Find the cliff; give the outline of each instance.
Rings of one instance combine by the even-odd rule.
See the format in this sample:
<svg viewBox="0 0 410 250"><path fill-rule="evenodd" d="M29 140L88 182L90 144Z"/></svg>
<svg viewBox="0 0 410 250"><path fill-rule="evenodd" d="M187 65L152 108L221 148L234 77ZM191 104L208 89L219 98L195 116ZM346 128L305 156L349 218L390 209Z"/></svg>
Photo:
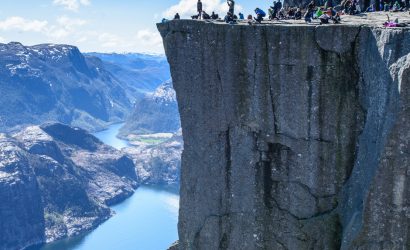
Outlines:
<svg viewBox="0 0 410 250"><path fill-rule="evenodd" d="M179 106L184 140L184 150L182 156L180 213L179 220L179 249L406 249L410 244L409 184L410 166L409 126L410 108L410 28L380 29L379 23L365 24L358 20L340 25L318 26L301 24L249 25L230 25L184 20L157 24L163 38Z"/></svg>
<svg viewBox="0 0 410 250"><path fill-rule="evenodd" d="M23 249L31 245L54 241L65 237L78 235L95 228L110 217L113 213L107 206L126 198L132 194L137 185L137 178L132 160L110 147L105 145L93 136L80 129L76 129L60 124L48 124L43 126L32 126L12 135L0 134L0 249Z"/></svg>

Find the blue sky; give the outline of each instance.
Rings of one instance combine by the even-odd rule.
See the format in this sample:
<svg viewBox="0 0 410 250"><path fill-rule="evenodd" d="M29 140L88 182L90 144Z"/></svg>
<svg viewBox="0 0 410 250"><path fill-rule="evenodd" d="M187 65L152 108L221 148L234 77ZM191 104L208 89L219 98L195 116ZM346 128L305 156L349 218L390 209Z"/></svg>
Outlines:
<svg viewBox="0 0 410 250"><path fill-rule="evenodd" d="M2 0L2 6L0 10L0 42L18 41L26 45L31 45L43 43L61 43L75 45L85 52L95 51L102 52L132 52L163 53L162 41L155 27L155 23L160 21L164 17L171 18L175 12L179 12L182 17L188 17L196 11L196 0ZM258 0L252 1L237 1L238 9L249 15L255 7L267 8L271 1ZM206 11L211 12L215 10L220 14L227 11L226 0L202 0Z"/></svg>

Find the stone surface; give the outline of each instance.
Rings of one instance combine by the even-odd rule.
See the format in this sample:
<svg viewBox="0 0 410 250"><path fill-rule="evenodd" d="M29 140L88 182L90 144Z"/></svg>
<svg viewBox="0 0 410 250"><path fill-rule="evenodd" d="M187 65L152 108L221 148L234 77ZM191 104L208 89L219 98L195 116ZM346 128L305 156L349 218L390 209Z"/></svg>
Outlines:
<svg viewBox="0 0 410 250"><path fill-rule="evenodd" d="M34 244L54 241L69 236L74 236L95 228L110 217L113 212L107 207L130 196L137 186L137 178L132 160L110 147L105 145L93 136L81 129L73 128L60 124L48 124L40 127L36 126L29 127L11 136L0 134L0 249L21 249Z"/></svg>
<svg viewBox="0 0 410 250"><path fill-rule="evenodd" d="M180 179L181 157L183 149L183 140L181 130L170 138L158 144L142 144L122 149L122 151L131 157L134 161L137 173L141 183L145 184L175 185L179 185Z"/></svg>
<svg viewBox="0 0 410 250"><path fill-rule="evenodd" d="M180 213L179 222L179 249L406 249L410 243L409 184L409 137L407 121L409 117L408 101L410 37L410 29L386 29L377 27L378 23L366 24L359 19L341 25L320 27L295 23L252 26L181 20L158 25L165 47L178 100L184 138L184 150L182 156Z"/></svg>

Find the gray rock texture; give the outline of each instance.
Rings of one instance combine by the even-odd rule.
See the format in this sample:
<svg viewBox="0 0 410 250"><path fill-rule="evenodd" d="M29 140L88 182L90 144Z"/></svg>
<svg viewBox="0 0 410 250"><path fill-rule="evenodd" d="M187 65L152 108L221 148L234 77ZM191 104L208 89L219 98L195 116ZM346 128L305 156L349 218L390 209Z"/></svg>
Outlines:
<svg viewBox="0 0 410 250"><path fill-rule="evenodd" d="M133 159L140 182L144 184L155 185L178 185L180 180L181 156L183 149L183 140L181 130L170 138L158 144L144 145L135 145L121 150Z"/></svg>
<svg viewBox="0 0 410 250"><path fill-rule="evenodd" d="M173 89L172 80L167 80L152 92L146 94L144 98L136 102L134 109L130 116L127 119L125 125L121 128L120 133L121 136L126 136L132 134L171 133L175 133L181 128L178 110L178 103L177 105L175 90Z"/></svg>
<svg viewBox="0 0 410 250"><path fill-rule="evenodd" d="M81 129L73 128L60 124L48 124L40 127L36 126L29 127L13 135L0 134L0 249L21 249L34 244L54 241L69 236L74 236L95 228L110 217L113 213L107 206L129 197L137 186L137 178L132 160L110 147L105 145L93 136Z"/></svg>
<svg viewBox="0 0 410 250"><path fill-rule="evenodd" d="M184 150L182 156L180 210L179 223L179 249L408 249L410 242L409 177L410 173L409 136L410 40L410 29L384 29L372 25L346 24L335 26L317 26L300 24L247 26L243 25L229 25L186 20L180 20L157 25L163 38L179 106L184 140Z"/></svg>

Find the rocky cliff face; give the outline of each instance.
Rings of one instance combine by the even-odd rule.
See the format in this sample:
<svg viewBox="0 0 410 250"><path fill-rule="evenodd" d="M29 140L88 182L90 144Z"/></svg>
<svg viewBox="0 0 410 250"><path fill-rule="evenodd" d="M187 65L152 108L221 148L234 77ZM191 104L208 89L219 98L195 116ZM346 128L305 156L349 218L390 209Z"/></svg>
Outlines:
<svg viewBox="0 0 410 250"><path fill-rule="evenodd" d="M170 138L158 144L135 145L132 147L122 149L122 151L131 157L134 161L140 182L144 184L155 185L179 185L180 180L181 156L183 149L183 142L181 130L180 130Z"/></svg>
<svg viewBox="0 0 410 250"><path fill-rule="evenodd" d="M50 124L39 127L35 126L29 127L11 136L0 134L0 249L20 249L35 244L57 240L69 236L74 236L87 231L93 229L110 217L113 213L107 206L129 197L137 185L137 178L132 160L110 147L105 145L93 136L81 129L76 129L60 124Z"/></svg>
<svg viewBox="0 0 410 250"><path fill-rule="evenodd" d="M409 184L410 166L409 130L410 104L410 29L385 29L367 25L311 26L305 25L237 26L188 21L172 21L158 26L163 38L178 100L184 138L184 150L182 155L181 198L179 224L180 249L406 249L410 244Z"/></svg>

